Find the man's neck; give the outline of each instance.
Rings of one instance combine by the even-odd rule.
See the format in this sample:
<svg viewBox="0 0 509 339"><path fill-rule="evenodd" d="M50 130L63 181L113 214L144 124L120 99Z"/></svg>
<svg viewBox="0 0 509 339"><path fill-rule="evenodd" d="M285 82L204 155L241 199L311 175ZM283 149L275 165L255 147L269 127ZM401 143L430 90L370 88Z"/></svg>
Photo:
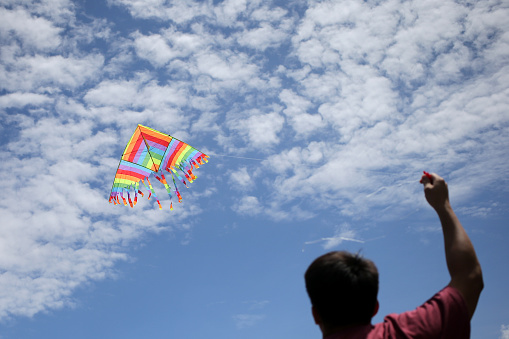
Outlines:
<svg viewBox="0 0 509 339"><path fill-rule="evenodd" d="M321 332L322 330L323 339L327 338L327 337L339 332L343 332L358 327L369 326L372 324L368 323L355 323L357 324L352 324L340 326L330 327L332 326L320 325Z"/></svg>

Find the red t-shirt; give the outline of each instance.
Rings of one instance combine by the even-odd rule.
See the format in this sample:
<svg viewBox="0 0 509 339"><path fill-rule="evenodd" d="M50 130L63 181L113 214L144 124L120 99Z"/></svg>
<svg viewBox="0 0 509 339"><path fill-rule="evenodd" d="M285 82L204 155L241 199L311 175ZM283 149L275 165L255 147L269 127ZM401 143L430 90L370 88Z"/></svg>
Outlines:
<svg viewBox="0 0 509 339"><path fill-rule="evenodd" d="M446 287L421 306L414 310L400 314L391 314L385 317L382 323L357 326L342 330L332 335L326 337L325 339L376 339L381 338L385 339L402 338L453 338L457 339L470 338L470 318L466 304L462 296L459 291L452 287Z"/></svg>

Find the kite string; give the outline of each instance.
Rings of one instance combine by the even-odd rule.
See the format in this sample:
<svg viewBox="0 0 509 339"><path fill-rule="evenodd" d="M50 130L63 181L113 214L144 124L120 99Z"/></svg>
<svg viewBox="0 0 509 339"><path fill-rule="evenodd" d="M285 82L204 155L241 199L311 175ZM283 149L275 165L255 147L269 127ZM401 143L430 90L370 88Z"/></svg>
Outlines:
<svg viewBox="0 0 509 339"><path fill-rule="evenodd" d="M209 153L210 155L222 157L227 157L241 159L246 159L250 160L263 161L267 159L252 158L250 157L243 157L227 155L217 154L213 153Z"/></svg>

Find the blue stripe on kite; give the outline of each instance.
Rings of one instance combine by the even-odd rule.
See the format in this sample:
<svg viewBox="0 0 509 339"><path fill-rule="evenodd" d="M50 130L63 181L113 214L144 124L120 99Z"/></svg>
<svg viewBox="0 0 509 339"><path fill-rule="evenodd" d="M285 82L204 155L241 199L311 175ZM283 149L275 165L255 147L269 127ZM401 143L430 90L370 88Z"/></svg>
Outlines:
<svg viewBox="0 0 509 339"><path fill-rule="evenodd" d="M134 158L133 159L133 163L138 163L140 162L140 158L142 163L147 154L147 149L145 145L144 144L141 148L140 146Z"/></svg>
<svg viewBox="0 0 509 339"><path fill-rule="evenodd" d="M165 154L164 153L164 150L162 150L158 148L154 147L150 147L150 151L151 153L155 153L161 155Z"/></svg>
<svg viewBox="0 0 509 339"><path fill-rule="evenodd" d="M195 148L192 153L186 158L189 159L193 159L194 156L198 153L199 153Z"/></svg>

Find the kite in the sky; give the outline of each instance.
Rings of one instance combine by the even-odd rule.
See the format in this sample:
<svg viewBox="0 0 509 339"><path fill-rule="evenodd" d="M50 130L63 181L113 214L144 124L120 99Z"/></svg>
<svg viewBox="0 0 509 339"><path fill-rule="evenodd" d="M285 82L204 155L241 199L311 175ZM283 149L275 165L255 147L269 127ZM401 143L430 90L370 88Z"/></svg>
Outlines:
<svg viewBox="0 0 509 339"><path fill-rule="evenodd" d="M171 136L142 125L138 125L123 153L115 177L110 195L109 202L134 207L137 202L137 194L144 195L140 188L140 181L149 192L148 200L153 195L161 210L162 207L149 180L151 174L165 186L171 200L172 196L172 191L164 175L164 169L171 175L176 196L180 203L182 199L175 182L175 175L187 187L187 182L192 183L196 178L192 171L193 167L197 168L208 161L208 156L187 144ZM184 178L180 176L177 170L183 172ZM134 201L131 198L132 189L134 193ZM170 210L174 208L171 201Z"/></svg>

